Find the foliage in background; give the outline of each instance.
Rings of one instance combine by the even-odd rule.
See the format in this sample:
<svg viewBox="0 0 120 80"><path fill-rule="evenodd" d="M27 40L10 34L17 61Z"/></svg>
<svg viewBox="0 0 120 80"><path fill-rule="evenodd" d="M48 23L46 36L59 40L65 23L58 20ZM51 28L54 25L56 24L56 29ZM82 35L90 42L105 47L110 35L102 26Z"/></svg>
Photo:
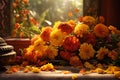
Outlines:
<svg viewBox="0 0 120 80"><path fill-rule="evenodd" d="M77 1L71 0L66 1L64 0L55 0L57 1L53 0L14 0L13 5L13 17L14 17L13 21L14 25L12 33L13 38L14 37L30 37L34 35L35 34L36 34L40 33L40 29L45 26L47 26L54 25L52 24L56 21L66 21L70 19L74 19L74 20L78 18L78 16L84 15L83 14L83 0L75 0ZM58 4L59 3L61 4Z"/></svg>
<svg viewBox="0 0 120 80"><path fill-rule="evenodd" d="M41 33L40 32L40 30L38 26L38 21L34 18L35 17L31 15L29 7L30 6L29 1L30 0L14 0L13 5L13 25L14 23L12 33L12 37L27 37L31 38L33 35Z"/></svg>
<svg viewBox="0 0 120 80"><path fill-rule="evenodd" d="M30 4L31 4L30 8L32 12L32 13L39 21L40 25L46 26L49 25L53 25L54 22L59 21L66 21L70 19L74 19L74 20L78 18L78 17L83 15L83 0L30 0Z"/></svg>

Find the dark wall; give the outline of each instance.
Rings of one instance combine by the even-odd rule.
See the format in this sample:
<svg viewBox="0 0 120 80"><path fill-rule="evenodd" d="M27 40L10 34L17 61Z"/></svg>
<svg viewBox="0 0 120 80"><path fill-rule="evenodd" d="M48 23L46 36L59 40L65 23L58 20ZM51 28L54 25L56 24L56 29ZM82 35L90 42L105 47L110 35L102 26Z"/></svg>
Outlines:
<svg viewBox="0 0 120 80"><path fill-rule="evenodd" d="M11 15L10 17L11 13L11 3L9 3L13 0L0 0L0 35L1 37L5 37L10 35L10 30L11 28L10 27L11 23L10 25L11 21L10 18L11 20Z"/></svg>
<svg viewBox="0 0 120 80"><path fill-rule="evenodd" d="M101 9L100 10L100 14L104 16L106 20L106 23L105 21L106 25L109 25L107 26L111 25L116 26L119 30L120 28L120 0L101 0L101 6L100 4Z"/></svg>

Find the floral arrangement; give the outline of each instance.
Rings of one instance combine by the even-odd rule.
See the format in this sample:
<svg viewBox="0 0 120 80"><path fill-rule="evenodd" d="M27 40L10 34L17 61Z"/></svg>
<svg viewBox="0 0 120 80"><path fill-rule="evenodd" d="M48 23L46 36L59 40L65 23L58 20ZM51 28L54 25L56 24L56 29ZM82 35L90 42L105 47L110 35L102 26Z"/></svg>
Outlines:
<svg viewBox="0 0 120 80"><path fill-rule="evenodd" d="M48 26L44 27L39 35L34 36L31 40L31 45L23 50L22 56L24 60L28 62L30 64L35 64L39 66L40 66L49 62L57 62L57 64L63 65L80 66L91 67L91 65L95 66L98 64L108 64L106 65L112 64L118 66L119 66L120 58L120 30L119 30L115 27L111 25L110 26L106 26L104 23L104 19L101 15L98 20L97 20L91 16L85 16L78 19L80 20L77 21L71 20L64 22L60 21L54 22L56 23L52 26Z"/></svg>
<svg viewBox="0 0 120 80"><path fill-rule="evenodd" d="M40 32L40 30L38 26L39 26L38 23L38 22L30 12L31 12L29 8L30 5L29 0L14 0L13 3L13 18L14 16L13 21L13 27L14 25L12 32L12 37L21 37L19 38L23 37L21 38L26 37L27 37L31 38L33 35L41 33Z"/></svg>

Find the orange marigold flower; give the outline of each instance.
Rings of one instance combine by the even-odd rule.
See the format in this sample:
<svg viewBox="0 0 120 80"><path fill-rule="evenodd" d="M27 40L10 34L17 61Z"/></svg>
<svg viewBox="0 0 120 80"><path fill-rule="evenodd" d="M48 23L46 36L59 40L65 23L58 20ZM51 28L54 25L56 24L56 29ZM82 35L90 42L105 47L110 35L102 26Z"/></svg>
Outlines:
<svg viewBox="0 0 120 80"><path fill-rule="evenodd" d="M83 22L84 23L90 26L95 24L95 20L96 21L94 17L90 16L85 16L85 18L84 16L82 20Z"/></svg>
<svg viewBox="0 0 120 80"><path fill-rule="evenodd" d="M28 5L29 1L30 0L21 0L27 5Z"/></svg>
<svg viewBox="0 0 120 80"><path fill-rule="evenodd" d="M109 32L109 29L107 28L108 27L103 24L100 23L98 24L94 27L94 32L97 37L103 38L107 36L108 36Z"/></svg>
<svg viewBox="0 0 120 80"><path fill-rule="evenodd" d="M75 53L73 53L66 51L60 51L60 54L61 58L65 59L63 60L68 60L69 61L72 56L75 56Z"/></svg>
<svg viewBox="0 0 120 80"><path fill-rule="evenodd" d="M84 24L77 24L74 30L74 33L78 36L83 37L83 34L86 34L90 32L90 29L88 25Z"/></svg>
<svg viewBox="0 0 120 80"><path fill-rule="evenodd" d="M34 24L35 25L39 24L38 23L37 20L36 20L32 17L30 17L30 22Z"/></svg>
<svg viewBox="0 0 120 80"><path fill-rule="evenodd" d="M28 61L34 63L37 61L37 56L34 51L34 49L31 49L30 51L26 50L28 51L22 56ZM31 48L30 46L29 48Z"/></svg>
<svg viewBox="0 0 120 80"><path fill-rule="evenodd" d="M103 16L99 16L99 21L100 23L104 23L105 21L104 17Z"/></svg>
<svg viewBox="0 0 120 80"><path fill-rule="evenodd" d="M74 8L74 13L76 13L76 15L79 11L79 9L77 7L75 10Z"/></svg>
<svg viewBox="0 0 120 80"><path fill-rule="evenodd" d="M17 5L14 1L12 5L13 5L13 8L16 8Z"/></svg>
<svg viewBox="0 0 120 80"><path fill-rule="evenodd" d="M49 41L50 39L50 34L52 30L53 29L49 26L47 27L45 27L42 31L40 35L41 38L45 41Z"/></svg>
<svg viewBox="0 0 120 80"><path fill-rule="evenodd" d="M72 17L73 15L72 11L71 13L70 11L68 14L69 17Z"/></svg>
<svg viewBox="0 0 120 80"><path fill-rule="evenodd" d="M17 30L20 26L20 24L19 23L15 23L15 27Z"/></svg>
<svg viewBox="0 0 120 80"><path fill-rule="evenodd" d="M83 21L83 16L79 16L81 17L78 17L78 21L81 22Z"/></svg>
<svg viewBox="0 0 120 80"><path fill-rule="evenodd" d="M64 49L72 52L77 50L79 48L80 44L80 42L78 38L74 36L69 36L65 38L63 45Z"/></svg>
<svg viewBox="0 0 120 80"><path fill-rule="evenodd" d="M108 58L109 56L112 60L116 60L118 56L118 53L115 51L113 50L108 53Z"/></svg>
<svg viewBox="0 0 120 80"><path fill-rule="evenodd" d="M73 26L70 24L66 22L61 22L63 23L59 24L58 29L61 29L62 32L66 32L68 34L72 32L73 30Z"/></svg>
<svg viewBox="0 0 120 80"><path fill-rule="evenodd" d="M96 43L96 39L94 34L92 33L88 34L84 34L83 39L84 41L90 44L95 45Z"/></svg>
<svg viewBox="0 0 120 80"><path fill-rule="evenodd" d="M82 43L84 44L81 44L79 51L80 52L79 55L81 59L86 60L87 60L93 57L95 53L95 51L92 45L87 43Z"/></svg>
<svg viewBox="0 0 120 80"><path fill-rule="evenodd" d="M74 56L70 58L70 65L75 66L83 66L81 61L78 56Z"/></svg>
<svg viewBox="0 0 120 80"><path fill-rule="evenodd" d="M109 52L109 50L107 48L103 47L101 47L97 52L97 56L96 54L97 59L102 60L106 54L107 55Z"/></svg>
<svg viewBox="0 0 120 80"><path fill-rule="evenodd" d="M51 33L50 36L50 41L52 45L57 46L61 46L63 43L64 39L66 35L66 34L62 32L62 31L58 29L54 29Z"/></svg>
<svg viewBox="0 0 120 80"><path fill-rule="evenodd" d="M25 16L27 13L28 15L30 11L27 9L25 9L24 12Z"/></svg>

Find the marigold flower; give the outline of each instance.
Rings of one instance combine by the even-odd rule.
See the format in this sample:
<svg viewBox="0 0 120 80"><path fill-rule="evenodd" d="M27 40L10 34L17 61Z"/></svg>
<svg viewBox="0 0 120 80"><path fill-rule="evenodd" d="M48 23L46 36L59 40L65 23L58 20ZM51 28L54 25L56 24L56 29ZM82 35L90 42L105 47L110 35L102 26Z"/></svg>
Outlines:
<svg viewBox="0 0 120 80"><path fill-rule="evenodd" d="M39 37L39 35L34 35L34 36L31 40L31 44L34 45L34 43Z"/></svg>
<svg viewBox="0 0 120 80"><path fill-rule="evenodd" d="M78 19L79 22L82 22L83 20L83 16L79 16Z"/></svg>
<svg viewBox="0 0 120 80"><path fill-rule="evenodd" d="M25 9L24 12L25 15L29 14L31 12L27 9Z"/></svg>
<svg viewBox="0 0 120 80"><path fill-rule="evenodd" d="M44 46L41 46L43 47L39 49L35 49L35 54L37 57L37 59L43 60L47 58L46 48L48 47Z"/></svg>
<svg viewBox="0 0 120 80"><path fill-rule="evenodd" d="M111 29L111 33L114 34L120 34L120 30L119 30L115 27L111 25L107 28L109 28L110 31Z"/></svg>
<svg viewBox="0 0 120 80"><path fill-rule="evenodd" d="M105 21L104 17L103 16L99 16L99 21L100 23L104 23Z"/></svg>
<svg viewBox="0 0 120 80"><path fill-rule="evenodd" d="M43 71L54 71L55 69L52 63L47 63L49 64L46 64L40 67L40 70Z"/></svg>
<svg viewBox="0 0 120 80"><path fill-rule="evenodd" d="M107 48L103 47L101 47L97 52L97 56L96 54L97 59L102 60L106 54L107 55L109 52L109 50Z"/></svg>
<svg viewBox="0 0 120 80"><path fill-rule="evenodd" d="M80 42L78 38L74 36L69 36L65 38L63 45L64 49L72 52L77 50L79 48L80 44Z"/></svg>
<svg viewBox="0 0 120 80"><path fill-rule="evenodd" d="M15 27L17 30L20 26L20 24L19 23L15 23Z"/></svg>
<svg viewBox="0 0 120 80"><path fill-rule="evenodd" d="M69 20L67 23L73 26L74 28L76 24L74 20Z"/></svg>
<svg viewBox="0 0 120 80"><path fill-rule="evenodd" d="M39 38L34 42L34 46L35 50L42 50L43 47L45 43L41 38Z"/></svg>
<svg viewBox="0 0 120 80"><path fill-rule="evenodd" d="M45 27L42 31L40 35L41 38L45 41L49 41L50 39L50 34L52 30L52 28L48 26L49 27Z"/></svg>
<svg viewBox="0 0 120 80"><path fill-rule="evenodd" d="M37 61L37 56L34 52L34 51L31 52L29 51L26 53L25 54L23 57L28 61L34 63Z"/></svg>
<svg viewBox="0 0 120 80"><path fill-rule="evenodd" d="M83 66L81 61L78 56L74 56L70 58L70 65L75 66Z"/></svg>
<svg viewBox="0 0 120 80"><path fill-rule="evenodd" d="M71 13L70 11L68 14L69 17L72 17L73 15L72 11Z"/></svg>
<svg viewBox="0 0 120 80"><path fill-rule="evenodd" d="M57 29L56 29L52 31L50 35L50 40L51 44L57 46L61 46L63 43L64 39L66 35L65 33L61 32L61 30Z"/></svg>
<svg viewBox="0 0 120 80"><path fill-rule="evenodd" d="M51 45L49 46L48 46L45 52L46 52L48 58L51 59L55 59L55 58L58 54L58 49Z"/></svg>
<svg viewBox="0 0 120 80"><path fill-rule="evenodd" d="M108 58L109 56L112 60L116 60L118 56L118 53L115 51L113 50L108 53Z"/></svg>
<svg viewBox="0 0 120 80"><path fill-rule="evenodd" d="M65 59L63 60L68 60L69 61L72 56L75 56L75 53L73 53L66 51L60 51L60 54L61 58Z"/></svg>
<svg viewBox="0 0 120 80"><path fill-rule="evenodd" d="M90 26L95 24L96 21L94 17L90 16L85 16L85 18L84 16L82 20L83 22L84 23Z"/></svg>
<svg viewBox="0 0 120 80"><path fill-rule="evenodd" d="M21 0L27 5L28 5L29 1L30 0Z"/></svg>
<svg viewBox="0 0 120 80"><path fill-rule="evenodd" d="M85 68L91 69L95 69L95 66L92 64L88 62L85 62L84 64Z"/></svg>
<svg viewBox="0 0 120 80"><path fill-rule="evenodd" d="M53 30L58 29L58 26L63 22L59 21L56 21L53 27Z"/></svg>
<svg viewBox="0 0 120 80"><path fill-rule="evenodd" d="M13 8L16 8L17 6L17 5L14 1L12 5L13 5Z"/></svg>
<svg viewBox="0 0 120 80"><path fill-rule="evenodd" d="M67 32L65 33L69 34L73 31L74 27L70 24L66 22L61 22L63 23L59 24L58 29L61 29L62 32Z"/></svg>
<svg viewBox="0 0 120 80"><path fill-rule="evenodd" d="M78 36L83 37L83 34L86 34L90 32L90 29L88 25L84 24L77 24L74 30L74 33Z"/></svg>
<svg viewBox="0 0 120 80"><path fill-rule="evenodd" d="M87 60L93 57L95 53L95 51L92 45L87 43L82 43L84 44L81 44L79 51L80 52L79 55L81 59L86 60Z"/></svg>
<svg viewBox="0 0 120 80"><path fill-rule="evenodd" d="M84 42L86 42L90 44L95 45L96 43L96 39L94 34L92 33L88 34L84 34L83 38Z"/></svg>
<svg viewBox="0 0 120 80"><path fill-rule="evenodd" d="M108 36L109 32L109 29L107 28L108 27L103 24L100 23L98 24L94 27L94 32L96 36L100 38L104 38L104 37Z"/></svg>
<svg viewBox="0 0 120 80"><path fill-rule="evenodd" d="M32 17L31 16L29 21L35 25L37 25L38 24L37 20L36 20Z"/></svg>

